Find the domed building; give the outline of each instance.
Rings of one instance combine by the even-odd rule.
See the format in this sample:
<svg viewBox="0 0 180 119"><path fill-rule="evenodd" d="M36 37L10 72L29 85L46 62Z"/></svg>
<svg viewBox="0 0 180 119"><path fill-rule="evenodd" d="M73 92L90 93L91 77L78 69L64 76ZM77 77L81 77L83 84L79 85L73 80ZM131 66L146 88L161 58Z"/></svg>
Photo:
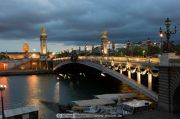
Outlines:
<svg viewBox="0 0 180 119"><path fill-rule="evenodd" d="M24 42L22 46L22 52L30 52L29 42L28 44L28 42Z"/></svg>

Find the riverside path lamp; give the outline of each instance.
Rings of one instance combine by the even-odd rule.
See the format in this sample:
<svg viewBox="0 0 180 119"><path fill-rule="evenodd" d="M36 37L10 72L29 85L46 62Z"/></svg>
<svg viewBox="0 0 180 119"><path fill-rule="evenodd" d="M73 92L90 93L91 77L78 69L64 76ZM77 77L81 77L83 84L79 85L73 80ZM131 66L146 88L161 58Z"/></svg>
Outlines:
<svg viewBox="0 0 180 119"><path fill-rule="evenodd" d="M4 109L3 96L3 92L6 88L6 85L0 85L1 98L2 111L2 119L5 119Z"/></svg>
<svg viewBox="0 0 180 119"><path fill-rule="evenodd" d="M169 53L174 52L173 45L173 41L171 40L171 36L172 34L176 34L176 26L175 26L173 31L172 32L170 28L171 24L171 21L168 17L165 21L166 30L167 31L163 32L161 26L160 29L159 33L160 31L160 36L163 36L164 33L166 36L166 40L163 44L163 48L162 52L167 53Z"/></svg>

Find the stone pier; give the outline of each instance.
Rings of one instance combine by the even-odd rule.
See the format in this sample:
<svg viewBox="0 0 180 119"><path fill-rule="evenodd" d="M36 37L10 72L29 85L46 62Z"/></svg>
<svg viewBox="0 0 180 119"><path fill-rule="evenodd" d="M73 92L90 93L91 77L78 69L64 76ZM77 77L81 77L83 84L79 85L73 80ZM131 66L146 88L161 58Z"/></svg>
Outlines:
<svg viewBox="0 0 180 119"><path fill-rule="evenodd" d="M159 87L158 104L158 108L161 110L176 113L180 112L180 58L176 57L175 54L176 53L163 53L163 54L160 59L159 74Z"/></svg>

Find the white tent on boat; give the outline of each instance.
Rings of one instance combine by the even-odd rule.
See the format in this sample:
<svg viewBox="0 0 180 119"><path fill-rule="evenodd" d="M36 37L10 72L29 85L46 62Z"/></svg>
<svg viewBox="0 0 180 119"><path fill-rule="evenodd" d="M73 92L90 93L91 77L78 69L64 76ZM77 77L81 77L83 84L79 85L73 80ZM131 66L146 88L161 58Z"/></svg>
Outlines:
<svg viewBox="0 0 180 119"><path fill-rule="evenodd" d="M126 102L124 102L122 103L131 107L135 107L134 108L146 106L146 104L149 104L149 106L152 102L145 100L138 100L134 99L134 100Z"/></svg>
<svg viewBox="0 0 180 119"><path fill-rule="evenodd" d="M120 93L118 94L105 94L99 95L95 95L95 97L99 99L103 99L116 100L122 99L133 98L135 97L135 94L131 93Z"/></svg>
<svg viewBox="0 0 180 119"><path fill-rule="evenodd" d="M73 101L71 102L75 104L73 105L82 106L92 106L105 105L115 104L115 101L108 99L92 99L88 100L83 100Z"/></svg>

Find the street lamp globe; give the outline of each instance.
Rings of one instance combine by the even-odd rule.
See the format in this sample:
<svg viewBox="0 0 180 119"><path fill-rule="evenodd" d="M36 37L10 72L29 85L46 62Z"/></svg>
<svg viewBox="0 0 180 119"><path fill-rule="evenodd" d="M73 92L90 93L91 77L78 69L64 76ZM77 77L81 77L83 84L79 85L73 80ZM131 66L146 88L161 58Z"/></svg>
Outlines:
<svg viewBox="0 0 180 119"><path fill-rule="evenodd" d="M0 85L0 91L4 91L6 89L6 85Z"/></svg>
<svg viewBox="0 0 180 119"><path fill-rule="evenodd" d="M163 38L164 34L163 36L163 33L160 33L160 37Z"/></svg>
<svg viewBox="0 0 180 119"><path fill-rule="evenodd" d="M162 38L164 34L163 33L161 26L159 31L160 35L161 39Z"/></svg>

